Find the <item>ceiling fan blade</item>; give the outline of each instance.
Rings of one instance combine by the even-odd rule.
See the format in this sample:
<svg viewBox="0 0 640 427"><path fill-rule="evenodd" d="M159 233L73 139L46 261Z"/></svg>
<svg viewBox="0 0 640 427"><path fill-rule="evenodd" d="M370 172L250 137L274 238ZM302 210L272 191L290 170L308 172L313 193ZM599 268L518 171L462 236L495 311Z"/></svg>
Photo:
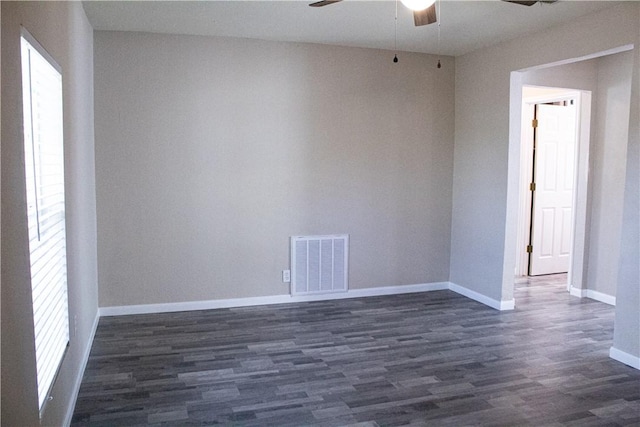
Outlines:
<svg viewBox="0 0 640 427"><path fill-rule="evenodd" d="M436 2L434 4L425 9L421 11L413 11L414 17L414 22L415 26L421 26L431 24L437 22L436 9Z"/></svg>
<svg viewBox="0 0 640 427"><path fill-rule="evenodd" d="M501 0L503 1L518 4L526 6L531 6L538 2L537 1L537 0L530 1L528 0Z"/></svg>
<svg viewBox="0 0 640 427"><path fill-rule="evenodd" d="M319 1L309 4L309 6L314 7L320 7L325 6L342 1L343 0L322 0L320 1Z"/></svg>

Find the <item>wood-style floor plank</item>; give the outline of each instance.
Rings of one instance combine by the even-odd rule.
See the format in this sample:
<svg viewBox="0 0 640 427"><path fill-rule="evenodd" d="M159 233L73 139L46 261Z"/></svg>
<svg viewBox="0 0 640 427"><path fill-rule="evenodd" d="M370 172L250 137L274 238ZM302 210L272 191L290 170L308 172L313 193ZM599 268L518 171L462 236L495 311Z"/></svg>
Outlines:
<svg viewBox="0 0 640 427"><path fill-rule="evenodd" d="M101 318L79 394L72 422L74 426L155 425L297 426L504 425L601 425L640 426L640 372L608 358L613 332L614 308L596 301L571 297L566 291L566 275L537 278L516 287L516 310L503 313L448 291L269 306Z"/></svg>

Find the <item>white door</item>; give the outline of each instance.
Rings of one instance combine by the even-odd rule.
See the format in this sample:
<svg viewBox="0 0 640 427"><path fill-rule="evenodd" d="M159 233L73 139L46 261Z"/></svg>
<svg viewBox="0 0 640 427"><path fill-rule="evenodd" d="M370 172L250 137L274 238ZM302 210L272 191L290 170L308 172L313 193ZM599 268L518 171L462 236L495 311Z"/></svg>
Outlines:
<svg viewBox="0 0 640 427"><path fill-rule="evenodd" d="M555 105L537 104L536 109L537 126L534 144L534 184L532 201L531 248L529 263L529 275L541 275L568 272L569 266L572 231L574 169L576 134L576 110L574 105Z"/></svg>

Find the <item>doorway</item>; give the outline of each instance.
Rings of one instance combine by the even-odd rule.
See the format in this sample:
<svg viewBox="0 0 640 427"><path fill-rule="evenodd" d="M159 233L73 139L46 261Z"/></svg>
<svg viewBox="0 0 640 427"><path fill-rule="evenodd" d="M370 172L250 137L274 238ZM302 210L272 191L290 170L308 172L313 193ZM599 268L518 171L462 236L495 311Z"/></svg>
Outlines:
<svg viewBox="0 0 640 427"><path fill-rule="evenodd" d="M575 188L585 188L584 183L579 183L580 177L579 171L587 166L579 158L588 158L590 94L572 89L531 86L522 87L520 186L516 267L516 281L521 282L532 276L562 273L568 273L567 285L570 289L574 251L579 251L576 260L582 260L584 244L580 244L580 235L584 236L584 232L576 234L576 225L585 223L586 194L579 195Z"/></svg>
<svg viewBox="0 0 640 427"><path fill-rule="evenodd" d="M528 280L528 260L522 248L527 245L521 219L525 217L523 189L531 177L522 182L523 154L523 107L523 88L534 85L573 89L579 94L578 113L581 117L578 135L577 160L575 167L573 222L567 289L572 296L587 297L615 305L616 279L621 255L619 245L622 227L622 196L627 159L625 149L628 138L632 80L633 44L590 55L532 67L510 72L509 144L507 178L507 206L501 299L516 306L513 294L514 285Z"/></svg>

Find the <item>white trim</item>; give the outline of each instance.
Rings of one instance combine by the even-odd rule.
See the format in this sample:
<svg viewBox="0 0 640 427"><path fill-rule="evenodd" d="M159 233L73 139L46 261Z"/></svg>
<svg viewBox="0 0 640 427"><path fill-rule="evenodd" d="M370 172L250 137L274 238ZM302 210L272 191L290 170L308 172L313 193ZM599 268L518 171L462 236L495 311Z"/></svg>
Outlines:
<svg viewBox="0 0 640 427"><path fill-rule="evenodd" d="M575 58L571 58L542 65L534 66L522 69L517 71L524 72L548 68L565 65L581 61L585 61L619 53L625 52L634 49L634 43L625 45L598 52Z"/></svg>
<svg viewBox="0 0 640 427"><path fill-rule="evenodd" d="M528 102L526 98L523 98L522 107L520 161L520 176L518 210L519 208L517 225L518 229L517 234L517 243L516 270L515 275L527 277L528 273L529 254L526 250L529 241L531 214L531 192L527 191L532 180L534 131L531 122L534 117L535 104Z"/></svg>
<svg viewBox="0 0 640 427"><path fill-rule="evenodd" d="M615 348L614 346L610 348L609 356L613 359L629 366L636 369L640 370L640 357L632 355L621 350Z"/></svg>
<svg viewBox="0 0 640 427"><path fill-rule="evenodd" d="M527 276L517 276L514 281L514 284L527 284L529 281L529 277Z"/></svg>
<svg viewBox="0 0 640 427"><path fill-rule="evenodd" d="M586 298L590 298L603 303L614 306L616 305L616 297L599 292L592 290L587 289L586 294Z"/></svg>
<svg viewBox="0 0 640 427"><path fill-rule="evenodd" d="M407 285L375 288L357 289L349 290L349 294L354 293L353 297L363 297L376 296L400 294L445 290L449 290L449 282L432 282L434 283Z"/></svg>
<svg viewBox="0 0 640 427"><path fill-rule="evenodd" d="M469 298L486 305L490 307L501 311L506 310L513 310L515 307L515 303L514 299L508 300L503 300L499 301L488 297L475 291L469 289L453 283L449 283L449 290Z"/></svg>
<svg viewBox="0 0 640 427"><path fill-rule="evenodd" d="M351 289L346 292L331 294L316 294L292 296L287 294L283 295L213 300L170 303L135 305L102 307L99 310L100 316L112 316L187 311L262 305L331 300L375 296L411 293L450 289L448 282L437 282L432 283L360 289Z"/></svg>
<svg viewBox="0 0 640 427"><path fill-rule="evenodd" d="M512 310L516 307L514 299L498 301L472 290L450 282L435 282L431 283L359 289L352 289L342 293L330 293L290 296L292 295L279 295L215 300L169 303L134 305L101 307L99 310L100 316L112 316L202 310L276 304L343 299L425 292L441 290L449 290L498 310Z"/></svg>
<svg viewBox="0 0 640 427"><path fill-rule="evenodd" d="M88 362L90 353L97 329L100 317L100 310L98 309L88 338L86 344L84 352L82 356L80 370L79 370L74 383L72 391L72 397L69 407L68 406L63 426L70 426L72 419L84 373Z"/></svg>
<svg viewBox="0 0 640 427"><path fill-rule="evenodd" d="M22 26L20 28L22 37L27 40L28 43L32 45L38 53L44 57L53 67L58 73L62 74L62 68L54 58L36 39L27 29Z"/></svg>
<svg viewBox="0 0 640 427"><path fill-rule="evenodd" d="M581 298L589 298L609 305L616 306L616 297L596 291L588 289L582 289L571 286L569 290L570 295Z"/></svg>
<svg viewBox="0 0 640 427"><path fill-rule="evenodd" d="M587 291L584 289L579 288L571 286L570 285L569 291L570 295L580 298L585 298L587 295Z"/></svg>
<svg viewBox="0 0 640 427"><path fill-rule="evenodd" d="M576 101L575 97L579 95L579 91L575 89L545 86L528 84L524 84L523 89L526 87L536 89L556 89L558 93L523 97L523 102L532 106L536 104L549 103L572 100ZM527 122L531 122L531 117L529 117Z"/></svg>
<svg viewBox="0 0 640 427"><path fill-rule="evenodd" d="M292 302L292 297L288 295L278 295L274 296L253 297L229 299L197 301L192 301L172 303L145 304L135 305L100 307L100 316L115 316L172 312L202 310L239 307L244 306L251 306L273 304L280 304L288 302Z"/></svg>

